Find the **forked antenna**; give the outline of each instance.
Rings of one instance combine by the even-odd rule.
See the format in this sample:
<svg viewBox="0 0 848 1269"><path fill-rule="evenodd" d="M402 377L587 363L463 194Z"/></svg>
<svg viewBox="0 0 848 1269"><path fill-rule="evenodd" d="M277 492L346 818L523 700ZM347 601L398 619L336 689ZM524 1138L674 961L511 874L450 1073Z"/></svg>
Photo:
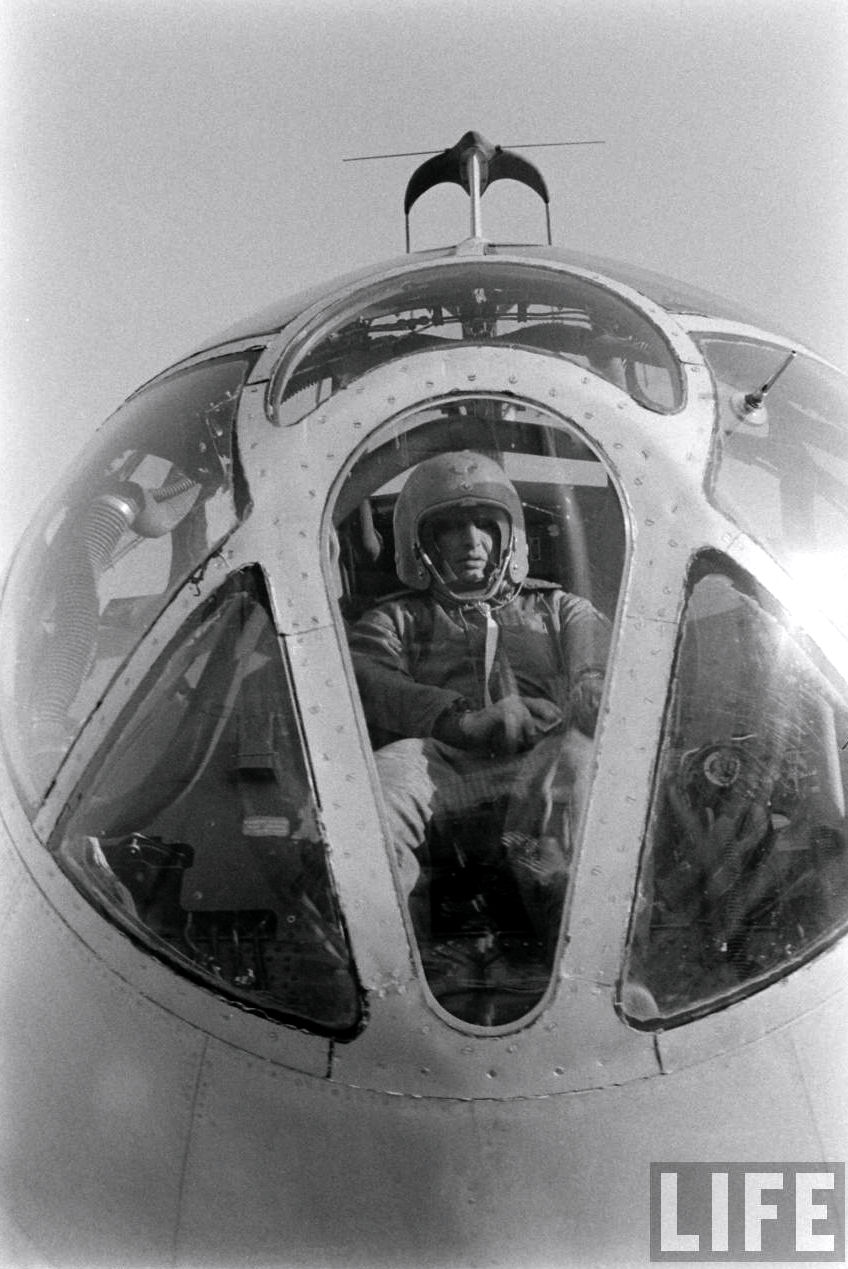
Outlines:
<svg viewBox="0 0 848 1269"><path fill-rule="evenodd" d="M584 140L538 143L507 148L493 145L477 132L469 131L454 146L442 151L420 151L345 157L344 163L426 155L432 156L417 168L407 184L404 201L406 251L411 251L409 214L414 203L428 190L441 183L458 183L470 197L471 238L482 239L480 204L483 193L494 180L513 179L533 189L543 200L545 207L548 246L552 241L548 190L542 175L532 163L515 153L513 149L542 148L605 144L600 140Z"/></svg>

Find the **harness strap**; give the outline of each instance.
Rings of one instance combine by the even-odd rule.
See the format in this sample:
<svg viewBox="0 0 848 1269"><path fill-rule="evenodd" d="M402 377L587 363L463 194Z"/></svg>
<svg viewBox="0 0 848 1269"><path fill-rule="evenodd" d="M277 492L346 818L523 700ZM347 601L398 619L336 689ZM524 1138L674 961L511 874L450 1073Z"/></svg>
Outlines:
<svg viewBox="0 0 848 1269"><path fill-rule="evenodd" d="M493 703L490 688L490 677L496 658L499 634L499 628L490 610L486 611L486 623L484 659L484 681L483 685L485 706L488 708Z"/></svg>

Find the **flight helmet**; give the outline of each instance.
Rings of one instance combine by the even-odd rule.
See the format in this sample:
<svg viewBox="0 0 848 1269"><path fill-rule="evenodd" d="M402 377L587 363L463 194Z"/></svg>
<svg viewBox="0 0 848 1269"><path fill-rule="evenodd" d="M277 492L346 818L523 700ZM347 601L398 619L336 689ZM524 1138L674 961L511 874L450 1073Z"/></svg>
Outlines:
<svg viewBox="0 0 848 1269"><path fill-rule="evenodd" d="M395 558L397 575L406 586L423 591L431 588L455 602L488 603L507 600L528 574L528 553L523 509L515 488L499 464L485 455L469 451L439 454L422 462L411 473L396 502L394 514ZM453 509L482 507L497 531L490 564L482 586L463 589L441 560L435 540L434 524Z"/></svg>

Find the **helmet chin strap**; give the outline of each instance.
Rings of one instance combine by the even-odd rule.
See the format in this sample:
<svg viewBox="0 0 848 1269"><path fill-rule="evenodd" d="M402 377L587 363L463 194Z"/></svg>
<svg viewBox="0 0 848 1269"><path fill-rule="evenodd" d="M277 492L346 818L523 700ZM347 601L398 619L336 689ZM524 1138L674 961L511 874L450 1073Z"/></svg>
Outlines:
<svg viewBox="0 0 848 1269"><path fill-rule="evenodd" d="M524 582L515 587L503 587L512 552L511 548L506 550L493 579L489 568L490 577L485 583L485 595L481 596L473 591L463 594L450 589L449 578L442 574L424 548L419 547L420 555L432 578L437 592L451 601L452 606L458 607L461 612L470 609L476 610L484 617L486 625L485 635L483 684L484 704L487 709L493 702L490 687L490 681L497 654L500 630L493 613L511 602L521 591ZM446 573L453 572L446 566Z"/></svg>
<svg viewBox="0 0 848 1269"><path fill-rule="evenodd" d="M496 657L499 634L499 628L494 618L490 607L486 612L486 632L484 656L484 676L483 681L484 705L487 709L493 704L490 688L490 680Z"/></svg>
<svg viewBox="0 0 848 1269"><path fill-rule="evenodd" d="M515 592L511 590L508 597L500 598L512 552L511 548L506 551L497 567L493 565L486 566L488 575L480 585L466 590L454 589L451 584L451 571L446 564L443 572L423 547L418 547L422 561L430 574L436 589L453 603L461 607L476 607L482 612L502 606L512 598Z"/></svg>

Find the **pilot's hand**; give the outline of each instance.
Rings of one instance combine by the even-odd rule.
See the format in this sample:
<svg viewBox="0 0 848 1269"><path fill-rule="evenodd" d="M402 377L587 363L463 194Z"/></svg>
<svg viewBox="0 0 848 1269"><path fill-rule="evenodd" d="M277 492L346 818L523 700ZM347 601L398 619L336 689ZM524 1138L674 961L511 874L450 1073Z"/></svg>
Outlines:
<svg viewBox="0 0 848 1269"><path fill-rule="evenodd" d="M533 718L536 730L536 739L554 730L563 723L563 711L547 698L521 697Z"/></svg>
<svg viewBox="0 0 848 1269"><path fill-rule="evenodd" d="M513 754L531 748L544 734L561 721L561 714L555 705L541 698L522 698L516 695L509 695L479 711L467 711L459 722L468 747L498 754Z"/></svg>
<svg viewBox="0 0 848 1269"><path fill-rule="evenodd" d="M569 717L572 725L579 729L582 733L590 737L594 735L595 727L604 685L604 675L597 671L586 671L578 678L571 691L569 701Z"/></svg>

